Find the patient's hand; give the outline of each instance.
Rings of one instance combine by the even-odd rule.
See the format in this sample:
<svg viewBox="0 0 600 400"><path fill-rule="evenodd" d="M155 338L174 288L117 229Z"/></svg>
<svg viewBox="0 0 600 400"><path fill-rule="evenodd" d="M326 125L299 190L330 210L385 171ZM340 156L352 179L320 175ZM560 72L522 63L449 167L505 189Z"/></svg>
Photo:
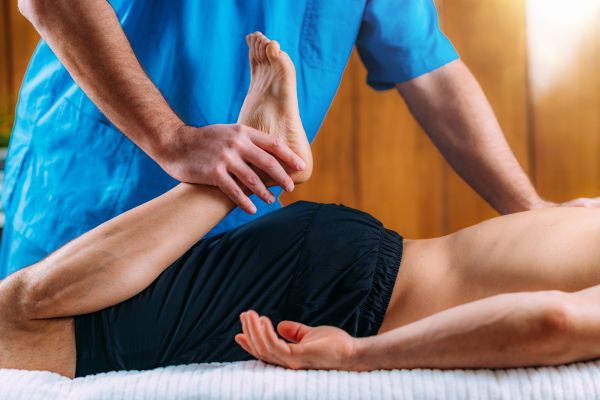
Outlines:
<svg viewBox="0 0 600 400"><path fill-rule="evenodd" d="M353 370L352 356L354 352L356 339L339 328L328 326L310 327L293 321L283 321L278 325L277 330L286 341L278 337L269 318L258 315L254 310L240 314L243 332L235 336L236 342L245 350L262 361L294 369L328 369Z"/></svg>

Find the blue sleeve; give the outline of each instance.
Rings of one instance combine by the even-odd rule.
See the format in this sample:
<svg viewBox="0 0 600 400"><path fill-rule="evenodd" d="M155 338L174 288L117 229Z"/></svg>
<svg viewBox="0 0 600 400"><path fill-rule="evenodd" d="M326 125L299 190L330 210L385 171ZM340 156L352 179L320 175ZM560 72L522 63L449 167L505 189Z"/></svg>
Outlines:
<svg viewBox="0 0 600 400"><path fill-rule="evenodd" d="M434 70L458 58L458 54L451 43L439 28L437 12L433 0L368 0L356 44L362 60L368 71L367 83L377 90L386 90L394 87L396 83L406 81Z"/></svg>

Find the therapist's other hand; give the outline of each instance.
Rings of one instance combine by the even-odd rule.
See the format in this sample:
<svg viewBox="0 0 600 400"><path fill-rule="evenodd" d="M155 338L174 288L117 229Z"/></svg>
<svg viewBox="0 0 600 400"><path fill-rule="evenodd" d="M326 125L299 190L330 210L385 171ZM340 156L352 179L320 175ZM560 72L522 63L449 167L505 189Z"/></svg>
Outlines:
<svg viewBox="0 0 600 400"><path fill-rule="evenodd" d="M356 339L351 336L341 329L330 326L311 327L297 322L283 321L277 327L278 334L286 340L278 337L269 318L264 316L260 316L254 311L247 311L240 315L243 332L235 336L235 341L246 351L262 361L292 369L326 369L353 370L354 366L352 361Z"/></svg>
<svg viewBox="0 0 600 400"><path fill-rule="evenodd" d="M532 207L536 209L538 208L559 207L571 207L594 208L600 208L600 198L586 198L582 197L561 203L546 201L542 200L536 206Z"/></svg>
<svg viewBox="0 0 600 400"><path fill-rule="evenodd" d="M600 198L578 198L573 200L562 203L560 206L565 207L573 207L596 208L600 208Z"/></svg>
<svg viewBox="0 0 600 400"><path fill-rule="evenodd" d="M265 133L244 125L236 124L217 124L198 128L189 126L182 126L166 139L159 151L158 162L165 171L179 181L190 183L211 185L218 187L237 205L250 214L256 213L256 208L245 192L256 193L264 202L273 203L275 198L254 170L262 172L285 190L291 192L294 188L294 182L281 164L287 165L291 171L302 171L305 167L304 161L290 149L286 143Z"/></svg>

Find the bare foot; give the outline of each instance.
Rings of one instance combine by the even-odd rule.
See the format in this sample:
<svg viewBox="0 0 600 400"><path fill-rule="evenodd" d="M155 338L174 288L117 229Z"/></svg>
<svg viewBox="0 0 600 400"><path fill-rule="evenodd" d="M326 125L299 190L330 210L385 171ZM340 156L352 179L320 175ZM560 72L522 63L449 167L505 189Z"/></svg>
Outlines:
<svg viewBox="0 0 600 400"><path fill-rule="evenodd" d="M311 149L300 119L296 87L296 73L293 63L287 54L280 49L279 43L270 40L260 32L256 32L246 37L249 48L249 57L251 69L251 81L249 90L244 102L237 122L246 125L280 138L306 162L306 170L298 171L286 169L295 183L301 183L308 180L312 172L313 162ZM263 175L259 174L269 184L274 183Z"/></svg>

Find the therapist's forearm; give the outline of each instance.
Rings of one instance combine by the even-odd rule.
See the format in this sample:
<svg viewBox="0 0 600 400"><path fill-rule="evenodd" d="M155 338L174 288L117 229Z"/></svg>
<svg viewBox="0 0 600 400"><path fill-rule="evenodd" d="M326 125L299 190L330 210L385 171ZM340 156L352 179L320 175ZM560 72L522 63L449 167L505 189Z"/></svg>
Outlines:
<svg viewBox="0 0 600 400"><path fill-rule="evenodd" d="M501 213L511 213L541 207L547 204L539 196L508 145L494 113L478 83L462 61L458 60L421 77L397 85L398 90L404 98L413 114L448 161L460 176L497 210Z"/></svg>
<svg viewBox="0 0 600 400"><path fill-rule="evenodd" d="M114 11L106 0L19 0L19 7L24 16L30 21L67 69L76 82L107 117L111 121L135 143L150 154L158 152L168 138L168 133L175 131L184 124L172 110L158 89L147 76L137 59L121 27Z"/></svg>

